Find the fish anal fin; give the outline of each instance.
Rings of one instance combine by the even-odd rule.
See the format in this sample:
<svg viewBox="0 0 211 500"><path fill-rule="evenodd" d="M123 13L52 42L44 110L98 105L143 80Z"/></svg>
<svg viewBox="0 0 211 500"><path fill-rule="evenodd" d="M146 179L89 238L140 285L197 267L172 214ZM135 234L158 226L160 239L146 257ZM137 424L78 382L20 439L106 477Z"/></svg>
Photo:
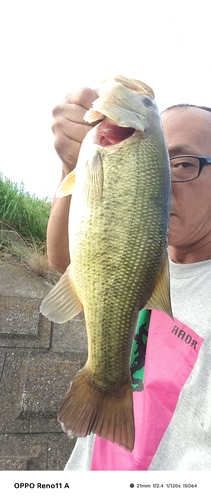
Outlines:
<svg viewBox="0 0 211 500"><path fill-rule="evenodd" d="M57 198L61 198L68 195L72 194L74 189L76 176L76 172L75 169L67 175L63 180L58 188L57 187L56 196Z"/></svg>
<svg viewBox="0 0 211 500"><path fill-rule="evenodd" d="M129 451L133 451L135 435L133 410L132 391L130 376L128 376L128 382L114 392L104 391L94 384L89 375L85 367L77 373L67 393L59 411L58 418L63 430L70 437L84 437L89 434L93 433L122 447Z"/></svg>
<svg viewBox="0 0 211 500"><path fill-rule="evenodd" d="M64 323L74 317L82 311L83 307L77 296L72 278L71 267L71 263L67 269L58 282L44 299L40 307L40 312L49 319L49 320L59 324Z"/></svg>
<svg viewBox="0 0 211 500"><path fill-rule="evenodd" d="M159 273L157 279L155 287L150 298L144 308L147 309L152 309L161 310L165 312L173 319L172 306L171 308L170 286L170 282L169 263L168 256L167 251L164 260L164 264Z"/></svg>

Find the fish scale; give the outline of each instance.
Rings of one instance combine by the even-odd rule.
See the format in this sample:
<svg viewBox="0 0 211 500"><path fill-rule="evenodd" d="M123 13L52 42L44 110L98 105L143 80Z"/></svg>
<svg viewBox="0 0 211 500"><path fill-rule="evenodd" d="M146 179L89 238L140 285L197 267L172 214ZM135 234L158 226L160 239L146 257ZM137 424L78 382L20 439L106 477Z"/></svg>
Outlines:
<svg viewBox="0 0 211 500"><path fill-rule="evenodd" d="M160 267L153 244L156 239L156 247L159 242L156 232L160 235L156 211L156 206L154 202L153 181L155 174L150 167L150 157L154 150L151 140L149 151L148 144L141 141L136 145L137 151L132 150L132 156L138 158L135 164L131 170L130 148L124 150L123 157L120 163L118 150L112 157L112 162L107 158L104 163L104 174L103 197L106 201L100 205L98 209L94 208L89 220L85 222L88 235L79 245L77 236L73 239L77 243L76 248L72 247L72 264L79 274L74 274L74 281L79 298L84 307L89 349L89 358L86 366L92 378L96 379L95 373L100 374L100 386L107 390L118 381L122 386L122 377L129 378L129 362L133 335L138 309L146 304L139 301L141 297L149 298L152 288L151 280L155 281L155 268L152 269L153 257L156 256L154 266ZM150 208L154 213L153 222L150 222L150 229L146 230L146 217ZM112 346L112 361L107 369L108 358L105 354L107 346ZM108 297L104 298L103 309L99 298L105 294L104 285L108 281ZM147 174L142 172L142 164L145 160L145 155L149 165ZM166 233L163 233L160 245L164 249L166 245ZM104 234L108 235L106 242L101 247L101 239ZM151 251L150 266L151 276L146 266ZM84 281L84 276L88 285L85 294ZM79 225L78 232L84 233L83 227ZM152 207L149 202L150 192L152 196ZM152 233L153 238L151 243L148 231ZM132 177L128 193L128 181ZM125 356L117 356L120 350ZM121 300L116 301L116 296L120 296ZM122 207L120 218L118 211ZM132 314L136 306L136 315ZM157 214L160 219L160 214L157 209ZM103 247L103 254L99 253ZM112 283L108 279L112 276ZM142 227L144 219L144 232ZM141 156L141 162L137 161ZM118 179L118 187L115 180Z"/></svg>
<svg viewBox="0 0 211 500"><path fill-rule="evenodd" d="M144 307L159 308L171 315L170 292L167 249L167 236L170 199L170 179L168 154L157 109L151 89L140 82L119 77L117 82L107 82L105 93L103 85L99 97L88 114L89 121L101 119L104 112L106 117L102 127L100 123L89 132L83 142L76 169L64 180L59 189L60 196L72 193L69 223L70 249L71 263L63 277L42 303L41 312L53 321L64 322L84 310L88 344L88 356L86 364L75 376L59 411L59 420L67 435L85 436L91 432L116 443L129 451L133 450L135 435L130 367L130 360L133 338L139 310ZM102 132L106 137L112 132L113 145L100 146ZM121 142L121 127L125 127L123 132ZM138 108L134 112L135 101ZM137 127L131 135L133 129L137 122Z"/></svg>

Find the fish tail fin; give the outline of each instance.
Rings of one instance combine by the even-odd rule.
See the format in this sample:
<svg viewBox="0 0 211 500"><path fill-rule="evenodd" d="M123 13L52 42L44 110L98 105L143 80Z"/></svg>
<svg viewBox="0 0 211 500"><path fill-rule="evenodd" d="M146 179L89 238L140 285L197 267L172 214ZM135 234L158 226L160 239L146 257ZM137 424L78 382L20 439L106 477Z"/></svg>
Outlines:
<svg viewBox="0 0 211 500"><path fill-rule="evenodd" d="M122 447L128 451L132 451L135 437L133 407L132 393L132 389L130 377L128 377L128 382L114 392L104 391L93 383L85 367L76 374L59 411L58 418L63 430L67 433L68 437L84 437L89 434L93 433Z"/></svg>

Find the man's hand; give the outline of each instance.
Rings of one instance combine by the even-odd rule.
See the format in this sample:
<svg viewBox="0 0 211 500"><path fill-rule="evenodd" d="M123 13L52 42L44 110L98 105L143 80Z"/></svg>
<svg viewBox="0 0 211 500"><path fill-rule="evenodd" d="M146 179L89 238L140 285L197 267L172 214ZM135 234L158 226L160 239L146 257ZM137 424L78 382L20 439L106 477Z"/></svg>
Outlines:
<svg viewBox="0 0 211 500"><path fill-rule="evenodd" d="M54 123L53 121L52 130L55 136L55 140L54 143L57 153L62 161L65 168L66 174L75 168L80 150L81 144L88 131L92 128L92 125L87 124L83 119L85 113L92 105L93 101L97 99L97 94L89 88L80 88L79 90L68 95L62 104L55 107L53 111Z"/></svg>
<svg viewBox="0 0 211 500"><path fill-rule="evenodd" d="M77 91L68 95L62 104L55 107L53 111L54 122L52 126L53 133L55 134L55 148L62 161L62 170L61 181L70 171L74 169L76 165L81 144L85 136L92 126L86 123L83 119L85 112L91 107L93 102L98 96L94 91L89 88L82 88ZM53 202L47 230L47 249L49 265L60 272L63 273L70 262L68 230L68 221L71 196L67 196L63 198L54 198Z"/></svg>

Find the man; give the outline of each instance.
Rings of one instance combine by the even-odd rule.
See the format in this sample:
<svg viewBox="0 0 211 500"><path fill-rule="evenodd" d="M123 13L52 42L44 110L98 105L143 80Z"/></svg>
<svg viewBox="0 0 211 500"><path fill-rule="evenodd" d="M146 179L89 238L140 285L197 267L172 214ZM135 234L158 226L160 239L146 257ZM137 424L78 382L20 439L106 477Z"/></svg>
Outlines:
<svg viewBox="0 0 211 500"><path fill-rule="evenodd" d="M174 320L170 319L165 313L158 311L142 311L137 326L131 361L131 366L136 434L134 450L130 453L114 444L92 435L79 439L66 467L69 470L211 470L211 337L210 333L211 315L209 307L209 295L211 276L211 110L192 106L180 105L169 109L162 113L162 122L171 160L172 184L172 199L168 241L169 247L171 282L171 295ZM65 98L64 104L55 108L53 130L55 137L55 147L63 162L62 179L75 166L81 142L91 126L83 122L84 113L91 105L96 95L92 90L85 88ZM49 262L52 267L63 273L69 263L67 224L70 201L69 197L54 200L48 227L47 241Z"/></svg>

